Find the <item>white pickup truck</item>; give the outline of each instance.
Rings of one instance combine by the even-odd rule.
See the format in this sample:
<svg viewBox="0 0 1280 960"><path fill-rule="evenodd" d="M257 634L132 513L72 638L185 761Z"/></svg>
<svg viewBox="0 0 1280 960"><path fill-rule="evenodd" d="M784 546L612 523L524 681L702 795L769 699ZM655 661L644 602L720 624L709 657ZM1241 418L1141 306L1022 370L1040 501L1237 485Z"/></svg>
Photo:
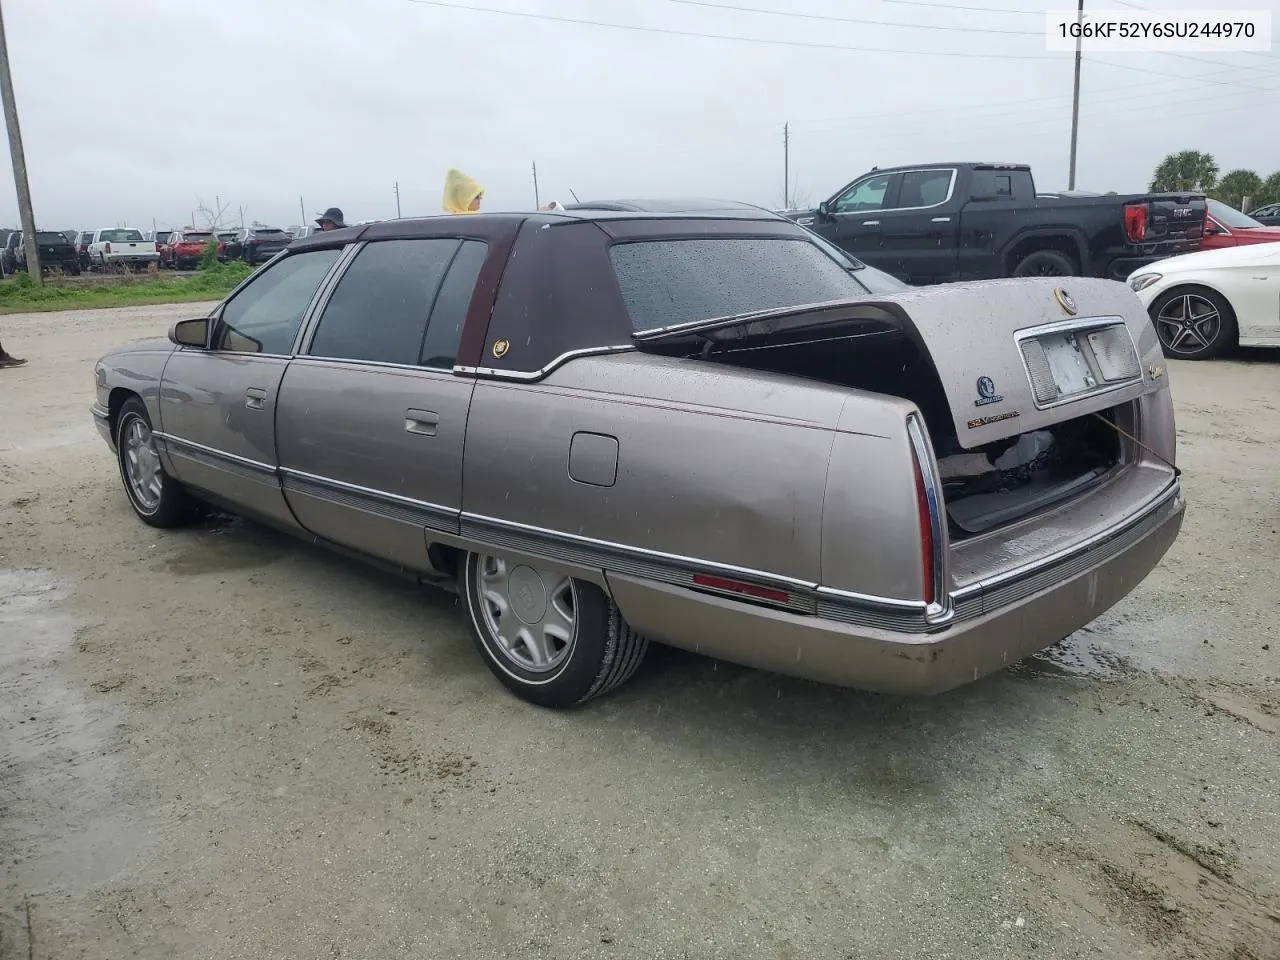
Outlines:
<svg viewBox="0 0 1280 960"><path fill-rule="evenodd" d="M142 231L130 228L102 228L95 231L88 249L89 266L105 271L127 265L131 267L146 269L151 263L159 264L160 258L155 242L146 240Z"/></svg>

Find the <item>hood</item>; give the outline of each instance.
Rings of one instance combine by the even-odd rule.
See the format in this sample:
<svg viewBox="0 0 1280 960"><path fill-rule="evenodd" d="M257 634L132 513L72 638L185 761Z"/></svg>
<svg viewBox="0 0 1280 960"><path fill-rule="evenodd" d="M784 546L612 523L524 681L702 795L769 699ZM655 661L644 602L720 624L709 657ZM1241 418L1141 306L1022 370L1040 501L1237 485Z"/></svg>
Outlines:
<svg viewBox="0 0 1280 960"><path fill-rule="evenodd" d="M1169 273L1207 269L1255 265L1280 265L1280 231L1277 231L1276 242L1253 243L1200 251L1163 259L1140 269L1134 273Z"/></svg>
<svg viewBox="0 0 1280 960"><path fill-rule="evenodd" d="M443 208L446 213L455 214L461 214L472 213L470 206L475 199L483 194L483 188L478 182L456 169L450 169L447 174L443 197Z"/></svg>

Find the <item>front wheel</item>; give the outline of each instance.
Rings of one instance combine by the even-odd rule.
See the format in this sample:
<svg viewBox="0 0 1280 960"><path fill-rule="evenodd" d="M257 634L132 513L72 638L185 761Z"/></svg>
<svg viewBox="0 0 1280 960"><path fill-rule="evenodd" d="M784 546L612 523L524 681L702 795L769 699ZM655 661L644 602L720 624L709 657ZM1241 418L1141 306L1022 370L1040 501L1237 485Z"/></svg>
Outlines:
<svg viewBox="0 0 1280 960"><path fill-rule="evenodd" d="M151 526L162 528L175 527L189 519L193 512L194 503L181 485L166 473L160 460L146 407L138 397L132 397L123 404L117 419L116 434L118 462L125 491L135 512L141 520Z"/></svg>
<svg viewBox="0 0 1280 960"><path fill-rule="evenodd" d="M1238 329L1235 314L1228 301L1217 292L1204 288L1179 288L1164 292L1152 303L1149 312L1166 357L1193 360L1211 359L1220 356L1238 343Z"/></svg>
<svg viewBox="0 0 1280 960"><path fill-rule="evenodd" d="M472 552L463 563L463 593L471 635L491 671L511 691L528 702L549 708L567 708L607 693L633 676L648 649L648 640L627 626L616 605L594 584L520 562Z"/></svg>

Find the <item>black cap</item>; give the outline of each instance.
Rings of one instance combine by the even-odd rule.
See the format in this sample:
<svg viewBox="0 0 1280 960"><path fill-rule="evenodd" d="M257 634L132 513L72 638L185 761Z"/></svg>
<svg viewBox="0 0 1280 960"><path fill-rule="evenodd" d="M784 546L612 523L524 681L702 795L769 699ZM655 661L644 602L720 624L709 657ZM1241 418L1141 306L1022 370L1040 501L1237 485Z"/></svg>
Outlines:
<svg viewBox="0 0 1280 960"><path fill-rule="evenodd" d="M316 223L321 224L325 221L330 221L341 227L345 225L342 211L336 207L329 207L321 216L317 218Z"/></svg>

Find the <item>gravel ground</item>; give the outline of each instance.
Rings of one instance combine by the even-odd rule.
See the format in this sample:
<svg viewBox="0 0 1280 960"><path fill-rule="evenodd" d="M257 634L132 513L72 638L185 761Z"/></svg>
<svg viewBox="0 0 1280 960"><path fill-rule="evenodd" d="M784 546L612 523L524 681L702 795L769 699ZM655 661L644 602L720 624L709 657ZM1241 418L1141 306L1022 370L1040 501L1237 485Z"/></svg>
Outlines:
<svg viewBox="0 0 1280 960"><path fill-rule="evenodd" d="M408 585L250 524L216 517L195 530L159 533L134 520L89 413L92 360L113 344L162 332L171 320L200 312L192 305L0 318L4 345L31 364L0 375L0 958L749 958L1101 957L1275 960L1280 953L1280 651L1275 638L1280 357L1261 353L1209 364L1170 363L1190 511L1180 539L1159 569L1125 602L1048 654L939 699L910 701L821 687L660 649L619 693L573 713L538 712L504 693L473 651L451 597Z"/></svg>

